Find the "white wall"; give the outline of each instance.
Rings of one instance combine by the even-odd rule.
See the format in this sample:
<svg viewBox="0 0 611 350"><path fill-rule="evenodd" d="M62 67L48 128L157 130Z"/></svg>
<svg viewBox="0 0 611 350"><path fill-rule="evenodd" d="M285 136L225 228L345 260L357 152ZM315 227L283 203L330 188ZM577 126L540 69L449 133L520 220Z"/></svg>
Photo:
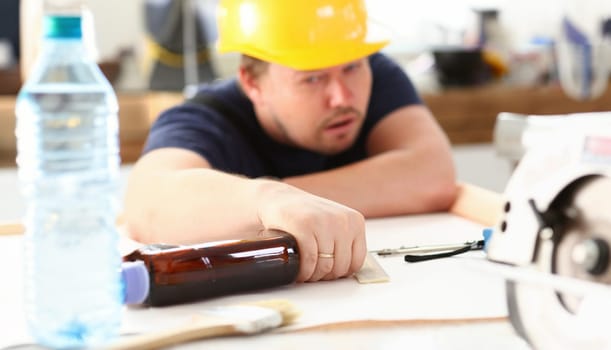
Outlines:
<svg viewBox="0 0 611 350"><path fill-rule="evenodd" d="M144 26L143 16L144 8L144 0L87 0L87 5L91 10L94 16L96 32L96 41L101 59L111 58L115 56L121 48L128 47L134 47L138 51L143 50Z"/></svg>
<svg viewBox="0 0 611 350"><path fill-rule="evenodd" d="M500 10L500 25L509 36L509 43L516 49L527 45L534 36L555 37L563 14L568 12L583 23L593 23L592 17L611 16L611 0L427 0L421 1L399 0L365 0L372 16L379 22L392 31L393 43L385 50L392 51L396 58L411 57L414 50L419 51L431 45L447 43L458 43L467 31L475 32L475 15L471 8L496 8ZM108 59L116 56L121 48L130 47L135 49L138 59L143 57L144 47L144 5L146 1L153 2L158 1L163 2L168 0L86 0L95 17L97 42L99 50L99 59ZM226 54L220 57L213 55L213 63L220 76L232 75L237 64L236 55ZM209 10L214 7L218 0L196 0ZM141 85L142 75L135 77L135 86Z"/></svg>
<svg viewBox="0 0 611 350"><path fill-rule="evenodd" d="M586 18L596 15L604 15L611 16L611 0L430 0L420 1L398 0L366 0L368 6L372 15L391 29L394 33L395 43L417 46L429 44L438 44L441 36L438 24L456 33L449 40L456 40L457 32L473 25L473 14L470 8L477 7L495 7L501 10L501 22L517 45L525 44L534 36L555 36L561 16L567 8L574 14ZM88 6L92 9L96 21L97 41L101 58L111 57L116 54L121 47L132 46L142 50L144 1L162 1L160 0L87 0ZM218 0L197 0L205 4L214 3Z"/></svg>
<svg viewBox="0 0 611 350"><path fill-rule="evenodd" d="M473 30L476 22L472 8L495 8L500 10L500 22L503 28L509 33L513 43L518 46L527 44L535 36L557 37L561 17L566 13L576 21L587 26L595 23L594 19L607 18L611 17L611 0L427 0L423 1L379 0L366 0L372 15L392 28L399 44L419 46L433 44L443 44L440 27L445 28L454 34L449 36L450 44L456 43L460 31Z"/></svg>

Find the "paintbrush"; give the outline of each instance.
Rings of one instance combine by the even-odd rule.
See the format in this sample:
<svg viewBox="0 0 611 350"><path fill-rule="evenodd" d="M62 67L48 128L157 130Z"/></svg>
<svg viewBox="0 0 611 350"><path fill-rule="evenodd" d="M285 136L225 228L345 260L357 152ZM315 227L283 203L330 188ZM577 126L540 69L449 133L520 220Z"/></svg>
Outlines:
<svg viewBox="0 0 611 350"><path fill-rule="evenodd" d="M239 335L248 335L260 333L291 323L298 317L299 313L291 303L285 300L271 300L260 302L216 307L203 310L195 316L191 322L183 326L122 338L108 348L114 350L148 349L156 349L190 341L222 336Z"/></svg>

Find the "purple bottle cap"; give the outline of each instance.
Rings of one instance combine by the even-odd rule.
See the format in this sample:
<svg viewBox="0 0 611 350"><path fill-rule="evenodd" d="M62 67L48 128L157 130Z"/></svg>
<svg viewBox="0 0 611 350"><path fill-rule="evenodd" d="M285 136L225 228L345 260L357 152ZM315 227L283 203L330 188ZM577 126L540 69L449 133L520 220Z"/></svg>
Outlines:
<svg viewBox="0 0 611 350"><path fill-rule="evenodd" d="M131 262L122 262L122 276L124 284L124 304L140 304L144 302L148 296L150 284L148 271L143 261L135 261Z"/></svg>

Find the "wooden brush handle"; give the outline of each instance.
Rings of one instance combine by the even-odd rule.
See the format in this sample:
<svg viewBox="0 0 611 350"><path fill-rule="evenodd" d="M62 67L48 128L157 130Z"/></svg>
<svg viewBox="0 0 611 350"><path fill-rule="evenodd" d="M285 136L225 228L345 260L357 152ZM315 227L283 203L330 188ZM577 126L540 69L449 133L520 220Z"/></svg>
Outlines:
<svg viewBox="0 0 611 350"><path fill-rule="evenodd" d="M501 194L481 187L466 183L458 183L458 194L456 200L449 210L449 212L481 224L487 226L492 226L496 225L502 216L504 203L503 197Z"/></svg>
<svg viewBox="0 0 611 350"><path fill-rule="evenodd" d="M18 222L0 222L0 236L5 235L18 235L23 233L24 232L24 228L22 224Z"/></svg>
<svg viewBox="0 0 611 350"><path fill-rule="evenodd" d="M22 222L14 221L0 221L0 236L5 235L20 235L25 232L25 228ZM123 216L118 216L116 223L120 228L124 221Z"/></svg>
<svg viewBox="0 0 611 350"><path fill-rule="evenodd" d="M108 349L115 350L156 349L172 345L195 340L235 334L239 333L233 325L229 324L212 324L208 322L204 322L196 321L195 323L183 326L165 330L156 331L144 334L131 336L124 339L120 339L117 343L111 345Z"/></svg>

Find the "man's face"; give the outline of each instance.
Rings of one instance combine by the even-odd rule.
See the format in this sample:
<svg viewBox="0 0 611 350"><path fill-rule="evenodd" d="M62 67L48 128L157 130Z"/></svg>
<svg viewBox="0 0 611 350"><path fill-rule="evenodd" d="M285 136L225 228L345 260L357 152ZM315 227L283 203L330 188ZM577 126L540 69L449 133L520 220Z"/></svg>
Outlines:
<svg viewBox="0 0 611 350"><path fill-rule="evenodd" d="M353 144L363 123L371 91L372 78L368 60L364 58L343 65L312 71L300 71L276 64L270 64L267 71L259 77L259 85L260 99L255 103L260 120L264 128L278 141L325 154L335 154L345 150Z"/></svg>

